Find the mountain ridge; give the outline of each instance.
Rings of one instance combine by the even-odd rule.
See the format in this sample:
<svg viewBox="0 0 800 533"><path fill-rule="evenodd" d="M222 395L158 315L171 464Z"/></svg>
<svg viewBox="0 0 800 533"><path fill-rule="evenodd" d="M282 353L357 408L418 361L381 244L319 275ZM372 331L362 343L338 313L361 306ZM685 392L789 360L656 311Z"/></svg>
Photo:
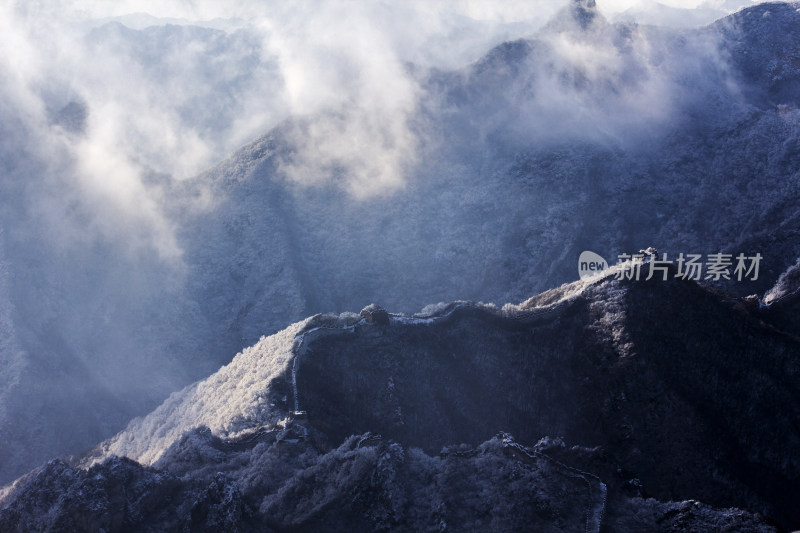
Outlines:
<svg viewBox="0 0 800 533"><path fill-rule="evenodd" d="M414 316L387 314L377 307L338 316L315 315L259 342L215 374L173 396L152 413L85 456L47 464L4 490L0 524L31 524L66 519L79 508L94 520L114 519L156 530L178 520L217 520L239 529L314 527L332 530L361 527L397 530L429 524L440 514L449 528L470 529L469 520L500 529L514 528L518 515L548 530L640 530L644 523L661 532L679 524L699 530L775 531L757 512L789 528L799 523L790 497L800 486L800 465L789 451L800 443L797 377L800 336L777 328L759 303L682 280L618 281L614 270L593 280L573 282L515 305L496 306L463 302L434 306ZM508 499L513 511L477 518L473 495L497 473L514 471L543 491L532 503L513 482L490 498ZM120 483L128 484L138 503L175 495L150 511L131 500L110 499L94 512L82 492L108 494ZM44 486L60 486L72 504L50 501ZM423 497L422 471L439 477L434 492ZM353 491L360 496L336 512L326 502L342 502ZM423 504L421 498L446 502L440 512ZM456 479L472 475L477 485L463 486ZM122 510L123 500L141 510L142 515ZM52 513L25 511L50 505Z"/></svg>

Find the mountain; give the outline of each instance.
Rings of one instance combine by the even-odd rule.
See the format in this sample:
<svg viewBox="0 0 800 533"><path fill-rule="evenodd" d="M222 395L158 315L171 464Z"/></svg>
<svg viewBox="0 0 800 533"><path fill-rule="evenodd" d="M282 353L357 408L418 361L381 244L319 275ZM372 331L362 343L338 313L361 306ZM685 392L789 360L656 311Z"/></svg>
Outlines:
<svg viewBox="0 0 800 533"><path fill-rule="evenodd" d="M106 229L115 216L93 217L68 188L51 187L52 164L27 152L38 139L25 129L25 115L2 121L2 261L6 274L0 277L1 356L16 371L2 374L0 479L6 483L50 457L78 452L121 430L131 417L149 412L172 391L210 374L240 350L308 315L361 308L373 301L408 314L433 301L514 302L576 278L575 263L582 250L593 250L609 260L652 244L673 259L680 253L759 253L764 257L758 281L720 281L717 286L739 297L767 292L800 256L798 185L798 15L796 4L767 4L747 9L702 29L678 30L608 23L589 1L567 9L529 39L505 42L468 66L452 70L406 66L420 97L411 114L398 117L417 141L413 157L396 162L393 138L345 147L348 158L308 162L320 131L348 132L349 110L341 109L290 118L193 180L171 181L153 172L147 186L169 200L163 208L182 255L177 272L108 236L90 243L69 237L70 221ZM211 49L242 51L253 43L245 33L234 39L207 28L149 28L142 33L112 25L92 31L89 42L114 42L128 55L156 61L151 76L170 67L170 53L159 56L157 43L193 48L207 40ZM185 116L229 131L233 122L213 113L213 94L185 102ZM55 105L54 121L73 135L81 135L81 105ZM402 183L352 180L353 168L402 168ZM733 505L761 512L766 496L719 499L702 495L702 501L718 506ZM195 423L220 431L231 419L189 419L164 436L163 446ZM261 77L255 76L223 100L223 110L248 99ZM499 427L469 442L475 447L502 429L532 447L540 434ZM200 86L215 69L200 69L191 77ZM660 501L694 497L657 491ZM337 447L346 432L374 431L355 427L336 431ZM244 53L234 62L245 72L252 58ZM271 69L271 59L259 56L260 74ZM566 436L568 445L584 445L575 432ZM44 229L51 217L64 234ZM792 323L792 314L781 313L781 328ZM371 193L359 197L358 184Z"/></svg>
<svg viewBox="0 0 800 533"><path fill-rule="evenodd" d="M150 531L195 528L238 530L428 530L647 531L776 531L800 526L793 495L800 489L800 465L794 452L800 444L799 330L781 330L771 322L769 307L685 280L617 280L614 270L602 276L561 286L516 305L496 306L463 302L435 306L413 316L389 314L373 304L358 314L316 315L260 341L210 377L172 395L164 404L91 452L66 463L54 460L15 482L4 494L0 523L7 530L99 529Z"/></svg>
<svg viewBox="0 0 800 533"><path fill-rule="evenodd" d="M790 59L798 50L789 30L799 17L795 9L782 5L753 8L700 31L677 32L608 23L590 8L563 13L534 39L505 43L462 71L417 73L426 92L413 126L427 143L404 188L367 199L354 198L339 187L347 171L329 170L331 178L309 186L295 183L286 175L307 137L329 118L312 117L290 120L184 187L190 191L208 189L219 201L213 214L190 218L180 234L203 310L224 341L219 352L254 341L278 317L299 317L316 312L358 308L378 299L398 311L411 312L434 300L518 301L529 295L574 279L576 257L588 248L611 260L652 243L675 259L679 253L761 253L764 259L758 281L721 284L741 296L767 291L800 254L797 232L797 112ZM768 72L770 64L786 66L780 81Z"/></svg>

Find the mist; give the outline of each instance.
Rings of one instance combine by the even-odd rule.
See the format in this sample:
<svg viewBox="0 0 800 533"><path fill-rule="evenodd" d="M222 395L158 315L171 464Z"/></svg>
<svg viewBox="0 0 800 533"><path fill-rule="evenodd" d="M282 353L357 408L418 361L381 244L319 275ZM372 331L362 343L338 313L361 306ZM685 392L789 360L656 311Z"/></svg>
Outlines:
<svg viewBox="0 0 800 533"><path fill-rule="evenodd" d="M267 5L253 1L222 7L212 2L47 2L2 4L0 14L0 93L0 354L3 363L0 426L8 437L0 451L3 482L55 453L73 452L111 434L185 384L209 374L245 346L311 313L350 310L379 298L405 312L445 299L520 299L565 275L556 269L537 279L506 257L521 250L555 266L579 192L570 192L564 202L554 202L547 189L523 194L512 185L491 197L481 187L515 165L496 154L524 147L531 159L550 147L593 145L600 151L643 151L674 133L677 121L712 116L743 107L741 91L715 33L679 35L643 26L620 28L600 19L586 31L557 17L568 3L453 1L433 4L323 1ZM632 8L633 2L604 2L598 7L609 21ZM703 3L704 8L730 13L745 3ZM526 218L533 207L541 208L547 219ZM674 8L701 8L700 2L671 3ZM529 38L534 45L494 46ZM535 227L537 242L518 228ZM52 424L57 412L64 425Z"/></svg>
<svg viewBox="0 0 800 533"><path fill-rule="evenodd" d="M159 187L149 186L148 177L165 175L174 180L189 179L288 117L326 114L298 139L298 153L286 170L295 180L317 182L326 167L346 165L353 180L343 185L360 196L402 186L406 166L414 163L418 140L409 122L421 97L418 81L409 73L409 66L457 69L475 61L496 43L534 35L566 2L491 3L453 1L436 3L412 2L399 7L380 2L353 3L329 1L295 3L291 7L242 2L225 10L209 2L168 2L74 3L42 2L4 6L3 48L15 51L2 61L9 106L16 108L42 144L43 157L62 166L64 154L70 161L82 196L97 195L90 203L110 205L152 232L151 244L165 257L180 254L163 211ZM587 55L598 51L566 43L553 43L586 65L605 65L614 58ZM600 8L609 18L643 2L601 2ZM171 30L138 12L184 26ZM134 31L116 21L127 17L145 27ZM340 140L351 138L368 145L360 151ZM699 7L699 2L671 2L675 8ZM713 7L730 11L735 4L716 2ZM378 155L372 158L357 157L364 152Z"/></svg>

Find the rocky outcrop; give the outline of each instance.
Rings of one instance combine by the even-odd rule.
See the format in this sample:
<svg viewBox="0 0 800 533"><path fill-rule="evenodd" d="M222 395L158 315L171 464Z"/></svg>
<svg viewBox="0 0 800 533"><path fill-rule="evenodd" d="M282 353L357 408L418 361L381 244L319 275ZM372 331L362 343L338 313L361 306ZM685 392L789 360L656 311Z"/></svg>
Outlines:
<svg viewBox="0 0 800 533"><path fill-rule="evenodd" d="M388 313L382 308L374 304L372 304L362 309L359 316L367 322L373 324L389 325L390 321Z"/></svg>
<svg viewBox="0 0 800 533"><path fill-rule="evenodd" d="M445 448L435 457L368 433L347 439L341 446L315 458L309 466L285 478L262 498L242 496L239 485L220 472L203 481L147 468L129 460L110 458L86 471L73 469L56 460L22 480L16 494L0 513L0 527L5 531L254 531L511 531L530 530L546 532L649 531L776 532L760 516L734 509L716 509L695 501L664 503L635 494L617 494L608 501L606 485L595 475L578 470L550 456L555 453L563 460L580 461L595 451L565 447L561 442L543 441L531 448L523 447L507 435L499 435L473 448L465 445ZM311 453L307 442L284 454L294 463L299 455Z"/></svg>

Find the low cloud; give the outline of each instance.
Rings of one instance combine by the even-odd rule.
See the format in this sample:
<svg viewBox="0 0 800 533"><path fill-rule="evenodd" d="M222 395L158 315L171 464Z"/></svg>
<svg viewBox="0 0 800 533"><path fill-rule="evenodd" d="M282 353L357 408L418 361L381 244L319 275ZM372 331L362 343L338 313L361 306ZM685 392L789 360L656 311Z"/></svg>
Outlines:
<svg viewBox="0 0 800 533"><path fill-rule="evenodd" d="M692 96L674 82L681 77L702 79L703 68L714 63L714 43L689 43L679 63L663 51L659 35L634 28L623 49L613 31L597 32L587 41L568 33L542 32L542 27L569 3L449 0L433 4L416 0L399 7L382 2L308 1L273 5L244 1L222 8L218 3L132 0L121 2L51 2L4 4L0 11L0 41L8 53L0 61L6 121L13 115L26 130L27 152L52 170L41 190L56 214L60 197L80 203L95 223L72 230L96 232L101 238L122 240L171 262L181 257L175 220L170 220L169 184L194 177L255 137L284 122L292 151L281 159L280 169L291 182L304 186L334 185L361 199L394 193L407 185L420 160L420 148L432 142L415 121L426 93L420 86L420 70L465 68L503 40L535 36L550 49L548 61L528 63L529 79L519 78L515 87L501 88L514 103L514 117L479 117L484 124L505 123L533 140L571 136L618 139L634 128L669 121L673 106ZM139 22L165 17L184 26L154 26L133 30L111 20L134 12ZM671 7L734 9L743 2L674 2ZM632 1L600 2L599 9L610 16L632 7Z"/></svg>
<svg viewBox="0 0 800 533"><path fill-rule="evenodd" d="M282 168L290 179L301 184L336 183L361 199L403 188L416 161L421 140L412 123L421 95L417 79L409 73L409 65L453 69L479 59L488 48L504 40L532 35L567 3L447 0L433 4L416 0L399 7L382 2L309 1L274 5L245 1L225 6L209 1L53 2L4 4L1 41L7 53L0 64L6 79L2 90L43 143L58 143L73 162L74 177L64 176L64 187L71 187L70 178L86 189L92 202L105 202L152 228L158 252L170 257L178 253L164 210L162 191L147 185L153 174L180 180L194 176L250 140L290 117L299 117L292 156L284 159ZM610 77L619 73L619 58L585 44L555 41L550 44L562 58L581 65L589 79L611 68ZM137 31L119 25L101 26L100 22L138 12L187 24L182 29L150 27ZM633 1L600 2L600 8L609 15L630 8ZM670 1L672 7L710 7L710 3ZM732 9L732 2L714 2L713 8ZM62 150L47 150L49 158L62 157Z"/></svg>

